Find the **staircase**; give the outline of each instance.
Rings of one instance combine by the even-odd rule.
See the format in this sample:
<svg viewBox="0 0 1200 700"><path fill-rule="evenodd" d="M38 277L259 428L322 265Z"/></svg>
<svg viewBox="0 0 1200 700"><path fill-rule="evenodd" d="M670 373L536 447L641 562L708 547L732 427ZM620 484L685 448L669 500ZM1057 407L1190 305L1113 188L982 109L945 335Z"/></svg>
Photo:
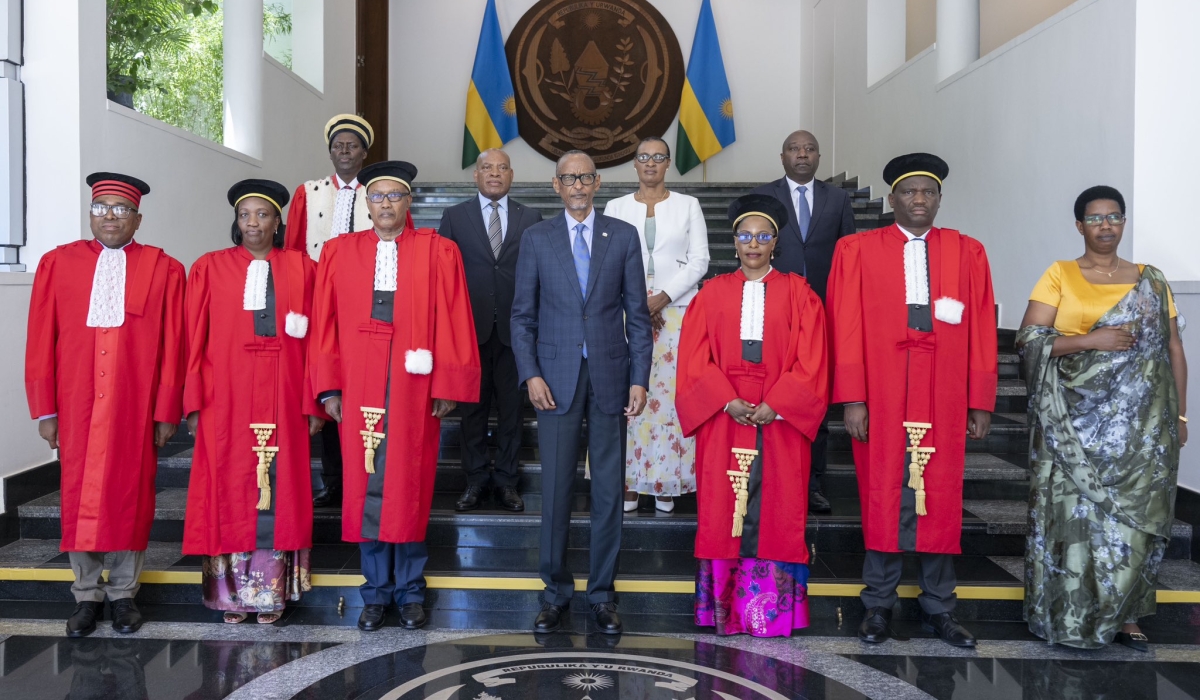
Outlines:
<svg viewBox="0 0 1200 700"><path fill-rule="evenodd" d="M536 611L541 583L537 576L541 481L536 416L526 400L519 485L527 510L518 515L488 507L465 515L454 512L453 503L466 485L459 464L460 419L453 413L442 423L442 441L429 534L429 605L441 619L485 627L490 615ZM991 436L967 446L962 543L964 554L957 562L961 619L1019 620L1028 481L1025 385L1019 377L1012 331L1000 331L1000 380ZM638 511L625 516L619 579L623 614L673 616L685 633L690 627L695 566L692 550L696 528L696 497L683 496L672 514L657 513L649 497L643 497ZM850 446L839 407L834 409L830 420L829 465L824 488L834 507L831 515L809 517L807 539L815 555L811 565L810 594L814 618L841 616L856 620L863 548L860 508ZM56 471L47 471L39 493L26 485L19 492L32 495L16 507L20 539L0 548L0 601L70 601L67 555L57 553L60 530ZM199 557L182 557L180 550L192 445L184 429L160 454L156 517L140 601L155 603L199 603ZM321 508L314 514L313 591L305 596L302 606L358 605L358 546L340 542L340 512ZM737 268L725 212L731 199L752 189L750 184L713 184L673 188L700 198L708 225L712 260L709 277ZM444 208L476 194L473 185L431 184L416 188L412 211L418 227L437 227ZM581 452L570 531L569 563L582 585L588 567L588 497ZM1163 570L1163 586L1195 576L1198 566L1190 561L1192 527L1177 521ZM860 231L889 224L892 217L856 180L839 177L831 181L849 192ZM561 202L548 185L527 183L514 185L511 196L548 216L561 211ZM901 595L907 599L903 614L915 616L915 569L907 571ZM606 183L597 199L597 207L635 186ZM1200 602L1200 596L1162 596L1163 602ZM320 463L314 458L314 479Z"/></svg>

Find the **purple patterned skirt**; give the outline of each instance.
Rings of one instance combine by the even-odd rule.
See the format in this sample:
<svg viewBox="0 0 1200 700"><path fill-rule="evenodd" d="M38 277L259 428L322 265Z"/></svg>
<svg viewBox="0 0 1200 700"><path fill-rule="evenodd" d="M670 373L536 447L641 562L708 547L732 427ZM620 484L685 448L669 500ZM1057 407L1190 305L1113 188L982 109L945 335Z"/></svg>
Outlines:
<svg viewBox="0 0 1200 700"><path fill-rule="evenodd" d="M203 557L202 576L203 601L206 608L230 612L263 613L283 611L286 601L299 601L303 592L311 590L310 571L310 549L285 552L261 549L249 552Z"/></svg>
<svg viewBox="0 0 1200 700"><path fill-rule="evenodd" d="M807 592L808 569L807 565L751 558L717 560L700 559L696 588L695 619L698 626L715 626L717 635L749 634L758 637L789 636L793 630L807 627L809 623Z"/></svg>

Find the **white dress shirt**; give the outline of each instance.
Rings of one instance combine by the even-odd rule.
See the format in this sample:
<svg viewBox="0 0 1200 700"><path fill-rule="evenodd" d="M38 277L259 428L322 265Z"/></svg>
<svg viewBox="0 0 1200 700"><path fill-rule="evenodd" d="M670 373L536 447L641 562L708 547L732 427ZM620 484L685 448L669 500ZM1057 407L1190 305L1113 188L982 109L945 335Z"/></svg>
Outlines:
<svg viewBox="0 0 1200 700"><path fill-rule="evenodd" d="M501 229L501 241L505 240L507 234L508 214L508 196L506 194L494 203L499 204L499 213ZM481 208L484 224L485 232L489 231L493 201L480 193L478 196Z"/></svg>
<svg viewBox="0 0 1200 700"><path fill-rule="evenodd" d="M592 244L594 227L595 211L594 207L589 210L587 217L581 222L574 219L568 212L564 211L564 215L568 228L572 252L574 249L576 234L576 226L582 223L584 225L583 234L585 243L590 253L593 248Z"/></svg>
<svg viewBox="0 0 1200 700"><path fill-rule="evenodd" d="M794 181L789 177L785 177L788 184L792 203L798 216L799 209L799 188L802 186L806 187L804 194L805 203L811 218L813 206L813 192L815 180L811 180L806 183L798 183Z"/></svg>

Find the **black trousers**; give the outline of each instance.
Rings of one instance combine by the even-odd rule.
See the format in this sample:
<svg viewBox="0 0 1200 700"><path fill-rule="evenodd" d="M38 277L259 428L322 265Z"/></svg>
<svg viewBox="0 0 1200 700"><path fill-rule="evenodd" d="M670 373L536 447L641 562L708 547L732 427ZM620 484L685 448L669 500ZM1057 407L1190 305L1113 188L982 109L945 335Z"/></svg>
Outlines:
<svg viewBox="0 0 1200 700"><path fill-rule="evenodd" d="M590 495L590 516L591 534L587 602L593 604L616 601L614 582L618 566L623 515L622 509L626 447L626 417L622 414L606 414L597 406L586 359L582 362L573 402L565 414L555 415L539 412L539 446L542 464L543 503L541 520L539 573L545 585L545 602L562 606L568 606L574 594L574 578L567 565L567 555L574 482L578 471L582 428L586 416L591 474Z"/></svg>
<svg viewBox="0 0 1200 700"><path fill-rule="evenodd" d="M519 374L512 349L500 340L498 330L494 327L489 340L479 346L482 374L480 399L479 403L465 403L460 407L461 421L461 462L469 486L485 487L489 484L488 422L494 402L498 416L496 438L498 453L490 480L494 487L518 486L518 454L521 438L521 394L519 388Z"/></svg>
<svg viewBox="0 0 1200 700"><path fill-rule="evenodd" d="M918 601L923 611L930 615L953 612L957 599L955 591L957 581L954 566L954 555L922 553L918 555L920 560L918 582L922 592L918 595ZM881 552L868 550L864 561L863 576L865 587L859 596L866 608L879 607L891 609L897 601L896 589L901 580L904 555L900 553Z"/></svg>
<svg viewBox="0 0 1200 700"><path fill-rule="evenodd" d="M811 445L811 461L809 491L822 491L822 479L826 471L827 463L827 449L829 432L827 415L820 425L814 440Z"/></svg>
<svg viewBox="0 0 1200 700"><path fill-rule="evenodd" d="M339 424L332 420L328 420L321 432L322 444L322 480L325 487L336 485L340 486L342 482L342 457L340 446Z"/></svg>

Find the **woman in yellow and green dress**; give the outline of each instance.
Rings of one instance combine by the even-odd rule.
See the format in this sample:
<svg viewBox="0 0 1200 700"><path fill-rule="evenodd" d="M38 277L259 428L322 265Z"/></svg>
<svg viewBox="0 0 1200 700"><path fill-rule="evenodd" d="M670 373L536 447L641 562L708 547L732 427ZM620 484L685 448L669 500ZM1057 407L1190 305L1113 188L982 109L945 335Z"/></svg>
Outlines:
<svg viewBox="0 0 1200 700"><path fill-rule="evenodd" d="M1124 197L1112 187L1100 186L1083 191L1075 203L1076 226L1086 249L1078 259L1054 262L1034 288L1017 340L1029 388L1031 494L1025 572L1025 617L1032 632L1050 642L1081 648L1098 648L1114 641L1141 651L1148 647L1137 620L1155 612L1155 587L1159 566L1170 537L1180 449L1187 439L1186 365L1176 310L1164 275L1154 267L1128 262L1117 255L1126 220Z"/></svg>

